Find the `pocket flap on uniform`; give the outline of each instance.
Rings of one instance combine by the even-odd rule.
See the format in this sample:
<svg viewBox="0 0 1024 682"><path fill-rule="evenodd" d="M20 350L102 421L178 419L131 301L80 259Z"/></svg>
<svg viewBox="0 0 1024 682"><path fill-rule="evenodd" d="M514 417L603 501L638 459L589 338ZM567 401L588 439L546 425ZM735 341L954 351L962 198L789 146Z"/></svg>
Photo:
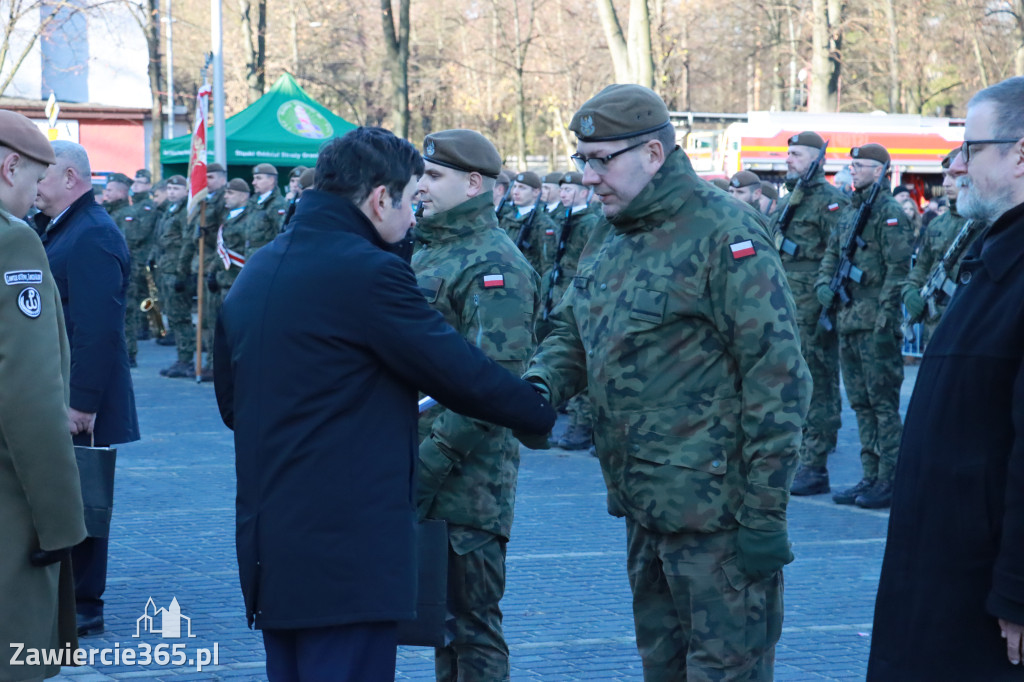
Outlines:
<svg viewBox="0 0 1024 682"><path fill-rule="evenodd" d="M422 293L430 303L435 303L444 283L444 279L439 277L422 276L417 278L418 285Z"/></svg>
<svg viewBox="0 0 1024 682"><path fill-rule="evenodd" d="M589 275L577 275L573 277L573 285L578 289L587 289L591 278Z"/></svg>
<svg viewBox="0 0 1024 682"><path fill-rule="evenodd" d="M667 294L661 291L643 288L637 288L630 314L632 319L658 324L663 321L667 303Z"/></svg>

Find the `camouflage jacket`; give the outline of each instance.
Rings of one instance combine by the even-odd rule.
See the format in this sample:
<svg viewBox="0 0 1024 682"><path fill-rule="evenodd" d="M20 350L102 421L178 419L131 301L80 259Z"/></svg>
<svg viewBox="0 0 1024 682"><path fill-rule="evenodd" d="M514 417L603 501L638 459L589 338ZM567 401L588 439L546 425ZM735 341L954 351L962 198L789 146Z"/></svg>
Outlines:
<svg viewBox="0 0 1024 682"><path fill-rule="evenodd" d="M420 220L416 229L421 245L411 261L421 290L431 304L465 338L511 372L521 374L535 346L534 325L538 301L539 278L505 234L498 230L491 197L480 195L449 210ZM507 429L445 411L433 422L429 437L437 447L421 448L421 457L445 457L455 463L438 492L427 515L508 538L512 524L519 460L518 444ZM436 471L438 463L427 462L427 466Z"/></svg>
<svg viewBox="0 0 1024 682"><path fill-rule="evenodd" d="M245 238L243 254L247 261L257 250L271 241L280 233L280 225L276 218L276 212L260 209L257 203L250 201L247 205L240 227Z"/></svg>
<svg viewBox="0 0 1024 682"><path fill-rule="evenodd" d="M111 202L103 203L103 207L111 217L121 232L125 235L126 229L126 223L133 221L133 214L131 206L128 199Z"/></svg>
<svg viewBox="0 0 1024 682"><path fill-rule="evenodd" d="M864 272L861 283L849 282L848 289L852 302L847 306L838 305L838 323L836 327L839 333L862 331L889 332L899 337L903 318L901 287L909 272L914 237L911 225L901 207L884 187L879 193L861 235L867 246L857 249L852 263ZM852 231L860 205L871 190L870 186L855 192L850 205L841 211L839 228L832 236L818 272L816 286L828 285L839 262L841 246Z"/></svg>
<svg viewBox="0 0 1024 682"><path fill-rule="evenodd" d="M138 266L145 266L155 241L155 229L161 213L150 197L148 192L140 192L133 196L131 221L126 221L125 230L125 239L131 254L133 267Z"/></svg>
<svg viewBox="0 0 1024 682"><path fill-rule="evenodd" d="M223 189L211 195L207 194L205 207L206 217L206 231L203 245L204 275L217 259L216 249L217 229L222 223L226 215L224 204L225 193ZM188 237L183 244L181 258L183 263L187 263L190 273L198 273L198 245L201 228L200 213L203 203L194 204L189 214L188 223Z"/></svg>
<svg viewBox="0 0 1024 682"><path fill-rule="evenodd" d="M929 225L916 262L902 288L901 294L905 296L909 290L919 290L924 286L936 264L940 262L948 249L967 221L957 213L954 202L946 213L934 219ZM971 231L960 257L962 259L971 243L983 230L975 226ZM959 269L959 260L951 272L946 273L950 280L956 282Z"/></svg>
<svg viewBox="0 0 1024 682"><path fill-rule="evenodd" d="M167 202L167 208L156 227L157 235L153 257L156 261L159 275L186 278L189 274L187 267L184 271L180 266L180 258L187 228L186 216L187 200L183 198L177 202Z"/></svg>
<svg viewBox="0 0 1024 682"><path fill-rule="evenodd" d="M523 250L525 256L537 273L542 273L551 265L557 245L556 225L540 206L533 211L538 211L536 218L532 221L528 238L528 244ZM518 211L514 209L500 219L500 225L515 245L519 237L520 232L524 224L530 221L533 210L521 218L517 217Z"/></svg>
<svg viewBox="0 0 1024 682"><path fill-rule="evenodd" d="M248 216L252 213L251 205L245 205L237 215L231 218L230 211L225 211L223 224L214 232L215 238L214 255L216 260L211 262L210 266L216 274L217 281L224 292L233 285L243 265L239 260L245 258L247 242L246 227ZM225 254L228 258L228 266L223 262ZM219 252L223 249L223 255Z"/></svg>
<svg viewBox="0 0 1024 682"><path fill-rule="evenodd" d="M564 253L560 261L560 275L557 282L551 282L554 260L551 265L543 274L542 281L545 294L549 288L553 288L552 297L554 304L558 303L577 271L580 256L590 236L594 230L601 217L601 207L587 206L582 210L572 214L568 221L563 217L559 230L558 240L555 246L556 256L558 245L563 238L567 224L570 230Z"/></svg>
<svg viewBox="0 0 1024 682"><path fill-rule="evenodd" d="M770 218L773 231L797 245L796 256L780 251L780 257L790 280L804 280L811 284L815 279L831 235L837 228L840 215L851 201L845 195L826 180L823 171L819 170L818 174L804 187L781 198ZM778 231L778 221L785 207L794 202L794 214L783 235Z"/></svg>
<svg viewBox="0 0 1024 682"><path fill-rule="evenodd" d="M609 511L661 533L713 532L742 525L760 529L785 529L785 513L812 386L801 352L793 301L779 257L760 214L698 178L685 154L676 150L634 200L611 220L601 219L587 244L572 285L553 314L554 331L544 339L525 376L548 385L554 405L587 387L593 408L596 450L608 490Z"/></svg>
<svg viewBox="0 0 1024 682"><path fill-rule="evenodd" d="M274 236L282 231L285 217L288 211L288 202L281 193L279 188L275 187L268 197L261 201L259 197L255 195L250 199L250 205L254 212L264 212L269 220L275 227L276 231ZM263 243L269 242L273 237L272 237Z"/></svg>

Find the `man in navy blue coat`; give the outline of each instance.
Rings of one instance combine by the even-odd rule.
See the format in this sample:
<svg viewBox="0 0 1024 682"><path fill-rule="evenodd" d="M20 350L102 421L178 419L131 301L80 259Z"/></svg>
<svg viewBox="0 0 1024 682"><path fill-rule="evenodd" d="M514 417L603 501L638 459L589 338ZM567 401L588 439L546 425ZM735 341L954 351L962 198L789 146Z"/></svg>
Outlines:
<svg viewBox="0 0 1024 682"><path fill-rule="evenodd" d="M105 446L139 440L137 416L124 332L126 296L130 272L129 255L125 239L105 210L94 200L88 156L82 145L57 140L52 144L57 161L38 185L36 207L42 212L37 216L47 257L61 297L71 353L70 398L69 416L75 444ZM79 635L95 634L103 630L103 593L105 588L108 538L89 537L73 549L72 558L75 576Z"/></svg>
<svg viewBox="0 0 1024 682"><path fill-rule="evenodd" d="M945 680L1021 681L1024 676L1020 666L1024 644L1024 116L1024 77L1015 77L980 91L969 103L961 151L948 171L958 177L957 210L966 218L992 224L988 231L972 244L960 265L957 289L925 352L907 414L894 485L888 536L877 597L867 680L902 682Z"/></svg>
<svg viewBox="0 0 1024 682"><path fill-rule="evenodd" d="M269 679L374 682L394 679L398 621L413 618L416 598L415 494L417 451L417 390L428 394L456 412L533 434L546 434L556 418L551 406L528 384L504 370L467 342L427 303L408 264L392 251L413 225L412 196L425 164L411 144L379 128L362 128L324 144L317 162L314 189L305 192L287 231L257 252L246 264L223 303L215 340L215 387L223 419L235 432L237 486L236 541L241 584L249 623L263 630Z"/></svg>

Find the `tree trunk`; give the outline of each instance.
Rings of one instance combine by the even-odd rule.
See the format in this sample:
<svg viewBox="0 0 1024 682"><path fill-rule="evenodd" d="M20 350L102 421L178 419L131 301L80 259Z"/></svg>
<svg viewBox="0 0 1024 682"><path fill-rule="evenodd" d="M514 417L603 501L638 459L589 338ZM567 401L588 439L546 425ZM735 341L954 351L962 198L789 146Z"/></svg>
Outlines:
<svg viewBox="0 0 1024 682"><path fill-rule="evenodd" d="M513 71L515 78L516 104L515 116L516 122L516 137L518 164L518 170L523 171L527 170L526 129L525 100L524 69L527 49L528 45L523 40L519 17L519 0L513 0L513 16L512 23L514 28L515 48L515 63ZM531 12L529 28L532 33L532 12Z"/></svg>
<svg viewBox="0 0 1024 682"><path fill-rule="evenodd" d="M631 38L627 50L631 60L631 74L633 82L652 89L654 88L654 70L651 37L650 12L647 0L631 0L629 33Z"/></svg>
<svg viewBox="0 0 1024 682"><path fill-rule="evenodd" d="M391 0L380 0L383 33L386 50L386 58L392 84L392 124L396 135L406 139L409 134L409 97L408 74L410 20L410 0L398 0L399 6L398 28L396 33Z"/></svg>
<svg viewBox="0 0 1024 682"><path fill-rule="evenodd" d="M159 0L147 0L148 8L144 27L149 57L148 74L152 97L151 115L152 125L150 144L150 170L154 179L160 176L160 148L164 133L164 125L162 99L161 95L164 91L160 45L160 27Z"/></svg>
<svg viewBox="0 0 1024 682"><path fill-rule="evenodd" d="M1017 0L1016 5L1016 19L1018 28L1017 35L1018 42L1015 55L1014 66L1016 76L1024 76L1024 0Z"/></svg>
<svg viewBox="0 0 1024 682"><path fill-rule="evenodd" d="M881 0L882 8L885 18L888 36L888 51L889 85L888 93L889 113L902 113L901 100L901 86L899 56L898 31L895 13L894 0Z"/></svg>
<svg viewBox="0 0 1024 682"><path fill-rule="evenodd" d="M243 38L242 42L246 61L247 100L250 105L265 94L266 70L266 0L257 0L257 29L253 31L250 0L239 0Z"/></svg>
<svg viewBox="0 0 1024 682"><path fill-rule="evenodd" d="M829 57L829 30L826 0L812 0L812 46L810 86L808 112L821 113L830 111L828 85L831 75L831 69Z"/></svg>
<svg viewBox="0 0 1024 682"><path fill-rule="evenodd" d="M612 60L615 76L616 83L632 83L628 47L617 15L611 0L596 0L600 19L602 24Z"/></svg>

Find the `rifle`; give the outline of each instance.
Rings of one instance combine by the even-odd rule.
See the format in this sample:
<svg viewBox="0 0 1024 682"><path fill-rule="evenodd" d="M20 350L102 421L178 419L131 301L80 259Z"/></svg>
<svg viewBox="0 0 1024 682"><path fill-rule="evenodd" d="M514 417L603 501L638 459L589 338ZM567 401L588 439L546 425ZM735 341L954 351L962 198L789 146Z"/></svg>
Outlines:
<svg viewBox="0 0 1024 682"><path fill-rule="evenodd" d="M828 285L844 307L852 302L847 288L850 281L860 283L864 273L852 263L857 249L867 246L861 236L871 212L871 208L888 175L890 163L886 162L878 179L873 185L867 198L860 206L851 233L840 249L840 258L835 271ZM832 310L835 306L835 300L828 306L823 306L818 322L826 331L831 331L835 328L832 319Z"/></svg>
<svg viewBox="0 0 1024 682"><path fill-rule="evenodd" d="M542 201L539 194L529 217L525 220L521 226L515 242L516 247L524 254L531 248L532 244L530 237L537 214L541 209Z"/></svg>
<svg viewBox="0 0 1024 682"><path fill-rule="evenodd" d="M549 286L545 296L544 307L542 313L542 320L547 321L552 310L554 303L553 299L555 286L561 277L561 268L560 261L564 256L567 248L567 244L572 234L572 225L571 221L573 217L572 207L571 206L566 209L565 220L561 231L551 272L549 276Z"/></svg>
<svg viewBox="0 0 1024 682"><path fill-rule="evenodd" d="M976 222L969 219L964 225L941 259L933 268L925 284L920 290L920 294L926 305L926 319L931 320L939 316L937 297L941 291L947 298L951 298L956 289L956 283L948 276L967 247L976 229ZM920 318L906 319L901 327L905 340L914 341L913 325Z"/></svg>
<svg viewBox="0 0 1024 682"><path fill-rule="evenodd" d="M496 215L500 218L502 210L506 204L511 192L514 181L510 180L505 192L501 200L495 210Z"/></svg>
<svg viewBox="0 0 1024 682"><path fill-rule="evenodd" d="M800 246L784 236L793 217L796 208L802 201L806 185L811 181L823 164L829 141L825 141L815 161L810 164L803 175L799 178L790 195L790 199L780 215L776 224L779 234L783 236L780 251L795 257Z"/></svg>

